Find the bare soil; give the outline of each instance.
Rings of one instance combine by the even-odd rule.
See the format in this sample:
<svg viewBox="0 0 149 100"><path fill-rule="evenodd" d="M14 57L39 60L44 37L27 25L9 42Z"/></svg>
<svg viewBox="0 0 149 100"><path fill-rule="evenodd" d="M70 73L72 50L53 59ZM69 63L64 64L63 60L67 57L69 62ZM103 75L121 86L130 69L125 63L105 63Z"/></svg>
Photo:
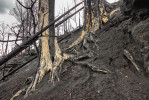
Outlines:
<svg viewBox="0 0 149 100"><path fill-rule="evenodd" d="M77 64L71 61L65 61L62 67L62 70L59 75L60 81L55 80L55 85L51 84L49 81L50 72L46 74L42 81L38 84L36 88L37 90L23 100L149 100L149 89L148 66L148 56L149 46L148 48L149 39L147 38L148 34L146 34L149 30L148 24L149 22L149 17L140 17L140 14L145 13L146 13L146 10L139 10L140 13L136 14L136 19L134 19L134 16L121 14L121 13L116 14L109 22L104 25L102 29L98 30L93 34L94 42L90 41L87 42L89 46L88 50L86 50L80 44L77 46L80 53L86 54L91 53L93 54L93 57L89 59L82 59L81 62L89 63L95 66L95 69L109 70L107 74L96 71L86 65ZM5 81L0 81L0 100L8 100L19 90L28 86L29 86L30 80L28 80L28 77L35 76L37 70L38 60L37 58L12 75L8 77ZM71 35L65 34L64 36L60 36L58 40L60 40L60 46L62 49L65 48L79 37L81 29L69 34ZM127 49L133 56L136 63L142 72L138 72L133 65L124 55L124 49ZM23 93L15 100L21 100L24 94ZM24 59L24 56L17 59ZM95 42L100 47L95 46ZM68 37L62 40L61 39L67 36ZM27 57L31 58L32 56Z"/></svg>

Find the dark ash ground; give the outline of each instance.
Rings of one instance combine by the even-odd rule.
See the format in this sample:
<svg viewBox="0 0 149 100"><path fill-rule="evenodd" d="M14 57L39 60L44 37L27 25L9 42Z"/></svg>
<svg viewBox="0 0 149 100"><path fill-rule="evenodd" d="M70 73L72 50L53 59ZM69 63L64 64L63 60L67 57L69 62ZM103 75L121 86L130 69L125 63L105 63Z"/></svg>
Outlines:
<svg viewBox="0 0 149 100"><path fill-rule="evenodd" d="M94 71L85 65L81 65L74 63L70 61L65 61L63 65L63 69L59 75L60 79L58 83L56 79L54 87L48 80L50 75L49 72L43 79L40 84L37 85L37 90L24 100L149 100L149 80L148 76L149 56L148 57L149 51L149 18L148 14L149 10L144 5L143 9L142 6L138 6L136 2L140 0L136 0L135 4L132 10L128 8L130 7L126 7L127 9L122 9L122 11L117 13L109 22L104 25L102 29L96 31L96 34L92 35L95 41L99 48L96 47L93 42L88 41L89 51L84 51L84 48L80 46L79 51L87 54L91 52L94 57L90 59L83 59L82 62L84 61L93 65L100 69L109 70L110 73L106 74ZM28 64L24 67L0 83L0 100L9 100L16 92L22 88L26 87L30 83L27 78L35 75L37 69L38 59L35 60ZM60 42L61 48L65 48L75 40L77 39L80 33L79 34L79 30L69 35L66 38ZM127 49L133 56L135 61L141 70L140 74L128 59L124 55L124 49ZM23 93L16 99L17 100L21 100ZM67 35L59 37L59 41L66 36ZM25 56L24 56L17 59L25 59ZM34 56L28 56L29 59ZM121 7L125 8L125 4ZM21 61L17 63L21 63Z"/></svg>

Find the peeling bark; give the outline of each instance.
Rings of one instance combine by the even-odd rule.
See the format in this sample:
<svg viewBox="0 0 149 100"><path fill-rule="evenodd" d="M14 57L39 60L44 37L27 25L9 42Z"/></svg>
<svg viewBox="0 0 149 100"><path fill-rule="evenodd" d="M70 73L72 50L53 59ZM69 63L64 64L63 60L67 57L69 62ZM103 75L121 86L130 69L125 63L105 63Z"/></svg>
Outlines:
<svg viewBox="0 0 149 100"><path fill-rule="evenodd" d="M52 69L52 62L50 53L49 42L49 31L47 30L43 32L42 35L41 40L40 38L41 44L41 51L40 62L40 66L38 70L34 81L31 85L27 90L26 95L27 93L26 97L30 91L34 91L37 84L38 83L41 81L45 74L46 73L50 70ZM42 0L41 2L40 0L39 11L39 29L43 29L41 28L44 27L48 25L48 13L47 15L48 10L48 6L47 4L48 0Z"/></svg>

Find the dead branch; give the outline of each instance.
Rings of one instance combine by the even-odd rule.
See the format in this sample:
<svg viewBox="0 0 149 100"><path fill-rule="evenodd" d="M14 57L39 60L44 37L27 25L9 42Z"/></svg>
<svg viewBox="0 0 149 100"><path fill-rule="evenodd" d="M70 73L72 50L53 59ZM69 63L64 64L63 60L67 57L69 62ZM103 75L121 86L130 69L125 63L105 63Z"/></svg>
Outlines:
<svg viewBox="0 0 149 100"><path fill-rule="evenodd" d="M32 5L29 7L24 6L19 0L16 1L20 4L20 5L26 9L32 9L37 0L34 1L30 0L32 1Z"/></svg>
<svg viewBox="0 0 149 100"><path fill-rule="evenodd" d="M140 70L138 66L135 62L132 56L129 52L128 50L124 49L124 54L127 58L127 60L128 58L137 70L139 73L140 71Z"/></svg>

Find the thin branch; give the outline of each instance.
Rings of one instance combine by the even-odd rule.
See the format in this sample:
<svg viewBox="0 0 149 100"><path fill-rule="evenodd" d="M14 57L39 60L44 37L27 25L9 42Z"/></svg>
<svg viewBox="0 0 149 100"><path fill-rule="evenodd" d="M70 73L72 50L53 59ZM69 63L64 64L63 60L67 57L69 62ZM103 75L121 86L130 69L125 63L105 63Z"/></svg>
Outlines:
<svg viewBox="0 0 149 100"><path fill-rule="evenodd" d="M16 1L20 4L20 5L26 9L32 9L37 0L34 1L34 2L31 0L32 2L32 3L31 7L27 7L22 4L19 0Z"/></svg>
<svg viewBox="0 0 149 100"><path fill-rule="evenodd" d="M138 66L135 62L132 56L129 52L128 50L124 49L124 54L127 58L127 60L128 58L137 70L139 73L140 71L140 70Z"/></svg>
<svg viewBox="0 0 149 100"><path fill-rule="evenodd" d="M0 40L0 42L12 42L21 41L23 39L19 39L15 40Z"/></svg>

